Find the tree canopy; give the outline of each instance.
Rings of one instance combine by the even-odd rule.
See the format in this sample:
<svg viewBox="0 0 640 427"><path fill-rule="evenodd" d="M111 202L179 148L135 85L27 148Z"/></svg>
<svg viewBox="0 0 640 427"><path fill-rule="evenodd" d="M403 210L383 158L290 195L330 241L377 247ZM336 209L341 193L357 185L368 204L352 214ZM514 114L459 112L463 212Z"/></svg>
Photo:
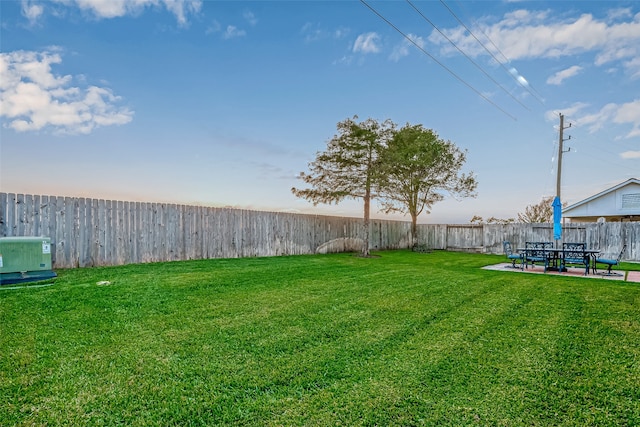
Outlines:
<svg viewBox="0 0 640 427"><path fill-rule="evenodd" d="M514 218L510 218L504 219L495 217L491 216L493 217L489 217L486 221L487 224L508 224L515 223L515 219ZM485 222L484 218L478 215L474 215L470 220L471 225L472 224L484 224Z"/></svg>
<svg viewBox="0 0 640 427"><path fill-rule="evenodd" d="M461 150L450 141L441 139L433 130L425 128L421 125L406 125L395 131L381 155L381 172L379 178L380 199L384 213L397 212L410 214L412 223L412 236L415 242L417 235L417 218L424 211L429 213L433 204L444 199L446 194L456 197L474 197L477 183L473 173L464 174L461 170L466 160L466 152Z"/></svg>
<svg viewBox="0 0 640 427"><path fill-rule="evenodd" d="M540 202L526 206L525 211L516 215L519 223L553 223L553 205L554 196L545 196ZM491 217L486 222L488 224L507 224L517 222L514 218L503 219ZM485 222L483 218L477 215L475 215L471 218L470 223L475 224L481 224ZM567 203L563 203L563 207L565 207Z"/></svg>
<svg viewBox="0 0 640 427"><path fill-rule="evenodd" d="M472 173L464 174L461 170L466 160L466 151L462 151L453 143L442 139L432 130L419 125L406 125L400 129L390 120L381 122L371 119L358 122L356 117L337 123L338 133L329 141L325 151L316 153L316 159L309 163L309 173L301 172L299 176L310 188L299 189L295 187L291 189L294 195L309 200L315 205L322 203L338 203L346 198L362 199L364 204L363 243L362 255L369 256L369 239L370 205L374 197L379 199L383 213L398 212L411 215L412 225L412 238L415 244L417 236L417 218L423 212L429 212L433 204L444 199L446 194L456 197L475 197L477 182Z"/></svg>
<svg viewBox="0 0 640 427"><path fill-rule="evenodd" d="M518 213L518 218L519 222L528 223L553 223L553 204L554 196L543 197L539 203L530 205L526 207L524 213ZM563 203L563 208L567 204Z"/></svg>
<svg viewBox="0 0 640 427"><path fill-rule="evenodd" d="M369 238L370 202L374 195L378 174L380 152L385 145L393 125L389 120L381 123L373 119L367 119L357 123L358 116L337 123L338 133L329 141L325 151L316 153L316 159L309 164L309 173L301 172L299 178L312 187L304 189L292 188L293 195L310 200L315 206L319 203L337 203L347 198L356 199L362 199L364 203L363 243L362 256L369 256Z"/></svg>

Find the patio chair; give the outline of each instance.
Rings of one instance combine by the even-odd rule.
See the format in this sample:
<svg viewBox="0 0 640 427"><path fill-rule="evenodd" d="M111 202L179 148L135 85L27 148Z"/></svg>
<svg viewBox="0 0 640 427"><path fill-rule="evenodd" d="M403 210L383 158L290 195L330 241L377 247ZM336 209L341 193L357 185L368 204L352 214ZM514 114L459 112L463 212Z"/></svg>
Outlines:
<svg viewBox="0 0 640 427"><path fill-rule="evenodd" d="M510 241L503 241L503 245L505 254L512 264L512 268L516 268L516 262L519 261L521 266L518 268L524 269L524 254L514 253L512 249Z"/></svg>
<svg viewBox="0 0 640 427"><path fill-rule="evenodd" d="M612 272L612 267L619 264L622 257L626 249L626 244L624 244L619 254L616 259L598 258L595 259L593 269L597 275L597 265L598 263L607 265L607 271L600 274L609 276L618 275L623 275L620 273Z"/></svg>
<svg viewBox="0 0 640 427"><path fill-rule="evenodd" d="M544 266L544 272L546 272L549 266L550 258L550 254L547 249L552 249L554 243L550 242L525 242L525 267L528 268L529 263L533 266L537 263L542 263Z"/></svg>
<svg viewBox="0 0 640 427"><path fill-rule="evenodd" d="M590 259L589 254L585 252L586 248L586 243L563 243L563 249L561 261L561 271L565 271L567 264L584 266L585 270L584 275L588 275Z"/></svg>

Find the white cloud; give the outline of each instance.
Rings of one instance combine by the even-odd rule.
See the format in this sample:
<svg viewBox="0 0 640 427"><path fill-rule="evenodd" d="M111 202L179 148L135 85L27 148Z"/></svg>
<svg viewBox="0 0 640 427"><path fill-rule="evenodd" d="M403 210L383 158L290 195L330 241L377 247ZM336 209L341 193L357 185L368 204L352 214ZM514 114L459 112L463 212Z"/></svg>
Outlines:
<svg viewBox="0 0 640 427"><path fill-rule="evenodd" d="M505 15L500 21L490 25L479 25L471 30L477 35L484 34L497 45L500 50L509 60L564 57L592 51L596 56L594 62L597 66L620 60L628 60L625 66L632 75L640 73L640 64L634 59L640 56L640 14L633 16L621 10L615 10L607 19L598 19L590 14L584 14L574 19L561 21L547 11L535 12L524 10L518 10ZM462 26L442 31L470 56L487 55L483 47ZM428 39L432 42L440 45L443 53L451 54L456 52L435 30Z"/></svg>
<svg viewBox="0 0 640 427"><path fill-rule="evenodd" d="M68 7L75 7L83 11L87 11L96 17L106 19L138 14L148 7L164 7L175 16L180 26L184 26L188 25L187 15L196 14L201 10L202 4L202 0L53 0L51 1ZM33 4L30 0L22 0L23 15L29 19L32 23L44 13L43 7L46 3Z"/></svg>
<svg viewBox="0 0 640 427"><path fill-rule="evenodd" d="M629 71L630 74L632 79L635 79L640 78L640 56L631 59L623 64L625 68Z"/></svg>
<svg viewBox="0 0 640 427"><path fill-rule="evenodd" d="M562 113L567 116L569 117L574 116L576 116L580 114L590 106L589 104L581 102L576 102L569 107L564 109L562 109Z"/></svg>
<svg viewBox="0 0 640 427"><path fill-rule="evenodd" d="M140 10L149 2L128 2L121 0L73 0L71 4L75 3L75 6L83 10L92 12L96 17L103 18L111 18L124 16L125 14ZM71 3L66 0L53 0L59 3L68 4Z"/></svg>
<svg viewBox="0 0 640 427"><path fill-rule="evenodd" d="M248 10L246 10L243 12L243 16L244 18L251 26L255 26L257 24L258 20L255 16L254 13Z"/></svg>
<svg viewBox="0 0 640 427"><path fill-rule="evenodd" d="M333 38L338 39L345 37L350 33L350 29L345 27L341 27L332 31L331 35L332 33Z"/></svg>
<svg viewBox="0 0 640 427"><path fill-rule="evenodd" d="M213 20L212 22L207 28L205 32L205 34L209 35L210 34L216 33L220 31L221 31L221 25L217 20Z"/></svg>
<svg viewBox="0 0 640 427"><path fill-rule="evenodd" d="M318 24L314 24L310 22L306 22L302 27L300 31L301 35L303 35L305 42L314 42L325 39L340 39L345 37L349 34L350 30L348 28L342 27L332 30L327 29L323 28Z"/></svg>
<svg viewBox="0 0 640 427"><path fill-rule="evenodd" d="M242 37L246 35L246 31L238 29L238 28L232 25L228 25L223 35L224 40L225 39L229 39L233 38Z"/></svg>
<svg viewBox="0 0 640 427"><path fill-rule="evenodd" d="M584 115L579 115L579 111L574 111L573 114L567 113L568 116L575 117L576 123L581 126L586 126L590 133L594 133L604 128L607 124L611 122L615 114L618 107L615 103L609 103L603 107L598 111L594 113L584 113Z"/></svg>
<svg viewBox="0 0 640 427"><path fill-rule="evenodd" d="M564 114L575 118L576 124L587 127L589 132L593 133L597 132L613 123L621 125L631 125L632 129L622 138L629 138L640 137L640 98L633 101L622 104L609 103L604 106L598 111L594 113L588 113L584 112L588 107L588 105L580 103L573 106L567 109L563 109Z"/></svg>
<svg viewBox="0 0 640 427"><path fill-rule="evenodd" d="M638 137L640 136L640 98L633 101L623 104L619 106L613 119L614 122L620 124L631 124L633 127L631 131L626 136L627 138Z"/></svg>
<svg viewBox="0 0 640 427"><path fill-rule="evenodd" d="M94 86L83 88L72 86L73 77L68 75L64 76L55 75L51 65L61 63L61 56L54 52L15 51L7 53L0 53L0 117L6 119L4 125L19 132L44 130L51 128L55 133L86 134L100 126L119 125L131 122L134 113L127 108L115 106L121 99L114 95L110 89Z"/></svg>
<svg viewBox="0 0 640 427"><path fill-rule="evenodd" d="M357 37L353 47L353 52L372 53L378 53L380 50L378 43L379 36L374 32L370 32L368 33L362 34Z"/></svg>
<svg viewBox="0 0 640 427"><path fill-rule="evenodd" d="M44 9L41 4L36 4L29 0L22 0L22 14L29 20L30 24L34 25L43 13Z"/></svg>
<svg viewBox="0 0 640 427"><path fill-rule="evenodd" d="M628 17L632 16L632 12L631 8L621 8L617 9L613 9L608 11L608 15L609 19L627 18Z"/></svg>
<svg viewBox="0 0 640 427"><path fill-rule="evenodd" d="M578 74L583 68L579 66L573 66L558 72L551 76L546 80L547 84L555 85L559 85L566 79L574 76Z"/></svg>
<svg viewBox="0 0 640 427"><path fill-rule="evenodd" d="M306 22L301 29L300 32L304 37L305 42L313 42L321 39L326 37L326 31L322 30L317 24L313 24L310 22Z"/></svg>
<svg viewBox="0 0 640 427"><path fill-rule="evenodd" d="M187 14L197 14L201 10L202 2L201 0L163 0L165 7L176 16L179 25L184 27L184 26L188 25Z"/></svg>
<svg viewBox="0 0 640 427"><path fill-rule="evenodd" d="M419 36L412 34L407 35L413 42L413 43L405 38L403 38L402 42L395 46L390 56L390 59L396 62L400 60L403 57L409 55L411 49L415 48L417 44L417 46L424 49L425 43L423 38Z"/></svg>
<svg viewBox="0 0 640 427"><path fill-rule="evenodd" d="M205 32L206 35L222 32L221 37L226 40L247 36L247 31L243 29L239 28L235 25L228 24L223 30L223 26L217 20L213 20L212 24L208 26ZM254 13L249 10L243 10L243 16L244 20L252 27L258 24L258 20Z"/></svg>
<svg viewBox="0 0 640 427"><path fill-rule="evenodd" d="M353 62L353 56L349 55L345 55L340 58L332 62L333 65L346 65L348 66L352 64Z"/></svg>
<svg viewBox="0 0 640 427"><path fill-rule="evenodd" d="M628 151L621 153L620 156L623 159L640 159L640 151Z"/></svg>

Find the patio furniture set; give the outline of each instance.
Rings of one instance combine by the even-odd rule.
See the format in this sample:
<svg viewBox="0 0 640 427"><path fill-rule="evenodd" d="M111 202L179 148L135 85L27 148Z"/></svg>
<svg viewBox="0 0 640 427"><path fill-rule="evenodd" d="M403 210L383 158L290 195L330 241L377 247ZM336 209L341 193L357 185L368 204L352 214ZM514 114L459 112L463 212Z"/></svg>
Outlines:
<svg viewBox="0 0 640 427"><path fill-rule="evenodd" d="M529 266L544 265L544 272L551 271L565 272L569 266L579 267L584 268L584 275L589 274L590 267L593 274L612 275L616 275L620 273L612 272L612 267L618 265L626 248L625 244L619 254L616 258L611 258L599 257L601 250L588 249L585 243L563 243L561 247L555 247L553 242L526 242L524 248L517 248L517 252L514 252L509 241L504 241L503 245L506 256L511 262L513 268L519 268L523 270ZM607 271L602 273L598 273L597 269L598 263L607 266Z"/></svg>

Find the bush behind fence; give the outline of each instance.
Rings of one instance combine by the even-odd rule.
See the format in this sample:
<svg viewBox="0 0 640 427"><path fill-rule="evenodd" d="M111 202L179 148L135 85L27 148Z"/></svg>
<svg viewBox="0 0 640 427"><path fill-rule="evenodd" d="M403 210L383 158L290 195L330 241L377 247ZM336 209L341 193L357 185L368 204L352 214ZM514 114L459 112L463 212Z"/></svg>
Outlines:
<svg viewBox="0 0 640 427"><path fill-rule="evenodd" d="M46 236L52 239L52 256L55 268L81 267L196 259L291 255L350 250L356 250L362 237L362 219L325 216L158 203L115 201L83 198L0 193L0 236ZM503 240L510 240L515 247L523 246L525 241L553 239L552 224L464 225L434 225L420 224L418 228L418 243L429 248L501 254ZM564 241L585 241L588 246L613 254L626 242L628 248L623 259L640 261L640 223L607 223L603 224L572 224L564 229ZM409 221L371 220L370 248L374 250L395 249L411 247Z"/></svg>

